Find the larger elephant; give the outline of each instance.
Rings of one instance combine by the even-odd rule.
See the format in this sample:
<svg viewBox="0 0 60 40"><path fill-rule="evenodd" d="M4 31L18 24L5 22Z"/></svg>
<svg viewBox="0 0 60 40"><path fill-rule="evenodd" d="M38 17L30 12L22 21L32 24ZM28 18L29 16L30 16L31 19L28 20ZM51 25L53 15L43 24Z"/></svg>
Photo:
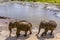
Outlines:
<svg viewBox="0 0 60 40"><path fill-rule="evenodd" d="M19 36L21 31L25 31L25 35L23 36L26 36L28 31L31 33L29 34L32 34L31 27L32 29L32 24L29 22L25 20L20 20L22 21L17 21L13 23L10 22L9 26L10 34L11 35L12 30L10 29L15 28L17 29L16 34L17 38Z"/></svg>
<svg viewBox="0 0 60 40"><path fill-rule="evenodd" d="M20 25L17 25L17 28L16 35L19 36L21 31L25 31L24 37L25 36L27 36L27 32L29 31L31 35L32 34L31 27L32 29L32 24L30 22L23 20L17 23L18 24Z"/></svg>

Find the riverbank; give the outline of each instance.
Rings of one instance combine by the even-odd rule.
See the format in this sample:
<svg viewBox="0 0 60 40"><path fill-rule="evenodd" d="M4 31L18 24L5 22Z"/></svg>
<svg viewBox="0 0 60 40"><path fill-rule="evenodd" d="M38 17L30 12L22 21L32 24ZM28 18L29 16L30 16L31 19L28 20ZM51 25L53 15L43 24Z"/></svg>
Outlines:
<svg viewBox="0 0 60 40"><path fill-rule="evenodd" d="M53 35L51 36L48 34L45 37L42 37L40 36L42 32L45 31L42 29L40 33L39 36L36 36L37 32L38 32L38 27L34 27L32 28L32 32L34 32L31 35L28 34L26 37L23 36L24 32L21 32L21 35L18 38L16 38L16 34L15 33L16 33L16 30L14 29L11 35L11 37L9 37L9 30L7 29L8 28L8 23L7 24L5 23L7 21L6 19L5 20L0 20L0 24L1 26L0 26L0 40L10 40L11 39L11 40L60 40L60 31L59 30L60 30L60 27L59 26L54 31ZM59 23L59 21L57 21ZM58 25L59 25L59 24Z"/></svg>

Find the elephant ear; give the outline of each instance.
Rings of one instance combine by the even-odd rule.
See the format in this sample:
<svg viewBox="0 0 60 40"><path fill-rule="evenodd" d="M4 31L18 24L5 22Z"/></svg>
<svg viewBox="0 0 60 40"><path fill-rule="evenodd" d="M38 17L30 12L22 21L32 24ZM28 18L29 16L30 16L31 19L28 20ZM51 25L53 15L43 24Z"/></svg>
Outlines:
<svg viewBox="0 0 60 40"><path fill-rule="evenodd" d="M32 27L32 25L29 21L29 26Z"/></svg>
<svg viewBox="0 0 60 40"><path fill-rule="evenodd" d="M14 26L18 26L19 25L19 21L18 23L17 21L13 23Z"/></svg>
<svg viewBox="0 0 60 40"><path fill-rule="evenodd" d="M10 21L9 26L12 26L14 24L11 22Z"/></svg>

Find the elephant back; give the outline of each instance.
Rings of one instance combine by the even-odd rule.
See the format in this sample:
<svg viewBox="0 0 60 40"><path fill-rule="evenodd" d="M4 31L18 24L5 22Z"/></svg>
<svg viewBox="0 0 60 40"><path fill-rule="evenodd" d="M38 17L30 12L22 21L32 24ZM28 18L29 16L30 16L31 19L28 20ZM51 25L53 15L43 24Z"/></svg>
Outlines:
<svg viewBox="0 0 60 40"><path fill-rule="evenodd" d="M57 23L55 21L51 20L48 22L51 26L52 25L57 26Z"/></svg>
<svg viewBox="0 0 60 40"><path fill-rule="evenodd" d="M57 27L57 23L55 21L51 20L48 22L47 23L46 27L50 30L52 30L56 28Z"/></svg>
<svg viewBox="0 0 60 40"><path fill-rule="evenodd" d="M30 27L32 27L32 24L29 22L25 20L21 20L19 24L22 25L26 25Z"/></svg>

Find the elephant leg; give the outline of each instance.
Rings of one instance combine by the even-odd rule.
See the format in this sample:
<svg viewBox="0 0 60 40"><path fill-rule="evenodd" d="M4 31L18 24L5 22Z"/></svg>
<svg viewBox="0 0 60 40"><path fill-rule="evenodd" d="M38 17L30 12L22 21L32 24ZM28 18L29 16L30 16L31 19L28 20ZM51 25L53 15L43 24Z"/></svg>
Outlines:
<svg viewBox="0 0 60 40"><path fill-rule="evenodd" d="M27 32L29 31L25 31L24 37L25 36L27 36Z"/></svg>
<svg viewBox="0 0 60 40"><path fill-rule="evenodd" d="M50 35L54 34L53 33L53 30L52 29Z"/></svg>
<svg viewBox="0 0 60 40"><path fill-rule="evenodd" d="M17 29L16 34L17 38L20 34L20 30L18 29Z"/></svg>
<svg viewBox="0 0 60 40"><path fill-rule="evenodd" d="M37 34L39 34L41 29L40 26Z"/></svg>
<svg viewBox="0 0 60 40"><path fill-rule="evenodd" d="M28 34L32 34L31 27L29 30L30 33Z"/></svg>
<svg viewBox="0 0 60 40"><path fill-rule="evenodd" d="M10 33L9 36L11 36L12 30L13 29L9 28Z"/></svg>
<svg viewBox="0 0 60 40"><path fill-rule="evenodd" d="M41 34L41 36L45 35L45 37L48 31L48 29L44 29L46 30Z"/></svg>
<svg viewBox="0 0 60 40"><path fill-rule="evenodd" d="M36 35L37 37L40 32L41 28L39 26L39 28L38 33Z"/></svg>

